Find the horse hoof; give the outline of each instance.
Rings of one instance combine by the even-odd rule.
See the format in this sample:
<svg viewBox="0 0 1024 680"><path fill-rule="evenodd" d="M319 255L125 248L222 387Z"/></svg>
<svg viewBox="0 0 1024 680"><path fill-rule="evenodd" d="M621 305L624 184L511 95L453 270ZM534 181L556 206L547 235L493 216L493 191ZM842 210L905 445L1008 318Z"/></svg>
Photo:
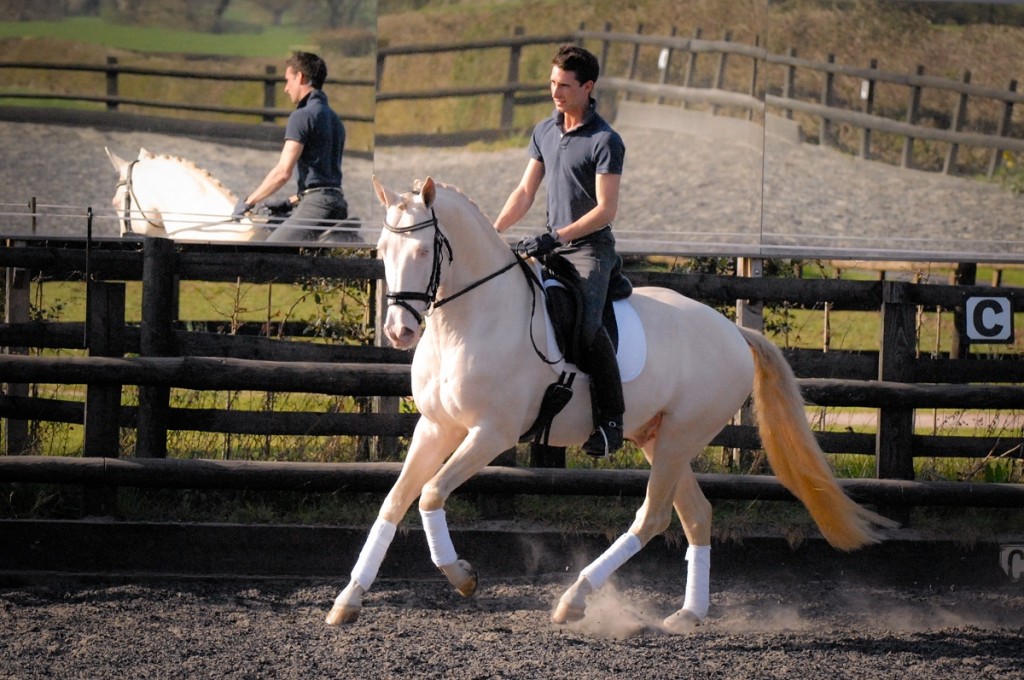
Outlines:
<svg viewBox="0 0 1024 680"><path fill-rule="evenodd" d="M332 626L343 624L350 624L355 623L358 619L361 609L360 607L356 607L335 605L329 613L326 619L326 624Z"/></svg>
<svg viewBox="0 0 1024 680"><path fill-rule="evenodd" d="M553 623L560 625L577 622L583 619L585 614L585 607L562 601L560 601L552 615L551 619Z"/></svg>
<svg viewBox="0 0 1024 680"><path fill-rule="evenodd" d="M663 620L662 626L669 632L682 634L691 632L702 624L702 620L694 613L685 609L681 609Z"/></svg>
<svg viewBox="0 0 1024 680"><path fill-rule="evenodd" d="M460 559L455 562L440 568L447 578L449 582L456 590L459 594L465 597L470 597L474 595L478 586L478 574L474 568L465 560Z"/></svg>

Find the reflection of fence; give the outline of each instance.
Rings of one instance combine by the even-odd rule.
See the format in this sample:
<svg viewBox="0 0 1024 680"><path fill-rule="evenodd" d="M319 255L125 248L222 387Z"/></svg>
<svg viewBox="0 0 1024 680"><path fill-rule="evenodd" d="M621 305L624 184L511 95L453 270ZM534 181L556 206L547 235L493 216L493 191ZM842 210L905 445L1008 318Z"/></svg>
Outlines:
<svg viewBox="0 0 1024 680"><path fill-rule="evenodd" d="M79 93L59 92L40 90L0 93L0 100L45 100L103 104L108 112L155 109L212 114L209 118L225 121L252 118L271 125L291 114L292 108L278 108L277 88L284 81L274 65L267 65L263 75L133 67L119 64L116 57L108 57L106 65L84 65L35 62L0 62L0 68L6 72L19 71L39 72L44 75L50 72L89 73L103 76L103 80L96 79L97 92ZM124 96L125 76L170 82L174 80L199 81L216 81L233 85L249 83L262 87L262 106L232 106L202 102L195 88L188 88L189 101ZM324 89L341 88L345 95L331 98L336 110L345 122L372 126L374 119L372 113L373 100L370 88L374 87L374 80L328 78ZM364 100L366 113L351 105ZM360 88L367 92L361 97L349 93ZM347 110L340 110L339 106L349 106ZM373 135L368 131L367 139Z"/></svg>
<svg viewBox="0 0 1024 680"><path fill-rule="evenodd" d="M311 413L171 408L170 389L275 391L391 397L409 393L408 353L383 348L309 345L258 338L187 332L174 319L177 280L299 281L311 277L377 280L382 274L380 262L356 258L315 258L299 254L233 252L230 259L216 253L176 251L172 241L147 238L144 251L27 246L0 250L0 265L70 280L92 273L88 327L13 319L0 327L0 346L89 349L89 357L0 356L0 372L8 383L86 384L85 402L10 396L0 398L0 417L6 418L8 435L17 421L50 421L85 424L85 456L118 456L120 427L137 429L137 457L164 457L168 430L252 434L403 436L411 433L415 416L396 413ZM912 479L914 457L1021 457L1020 441L997 436L917 435L914 430L915 408L1024 409L1024 387L996 383L1024 382L1024 362L1009 360L918 358L915 322L918 305L951 309L963 304L963 293L992 290L904 283L728 278L712 276L630 272L635 284L664 286L710 302L725 304L739 299L789 302L809 306L827 301L833 310L882 311L882 353L795 351L788 353L808 401L823 406L879 409L879 433L819 432L819 440L826 451L875 455L879 478ZM114 281L143 280L143 324L135 330L124 324L124 284ZM748 426L730 426L713 441L718 446L757 448L756 430ZM121 405L121 385L141 385L138 407ZM1014 305L1024 310L1024 297L1017 297Z"/></svg>
<svg viewBox="0 0 1024 680"><path fill-rule="evenodd" d="M915 141L934 141L946 146L943 172L955 173L962 146L987 150L986 171L991 175L1000 164L1002 150L1024 153L1023 124L1014 121L1014 106L1024 100L1014 80L1003 90L971 84L969 72L960 80L925 75L923 66L911 75L880 71L873 60L870 69L837 64L831 55L824 63L798 57L793 49L784 55L770 54L762 46L734 43L728 33L718 40L703 39L699 30L694 37L660 36L581 30L565 36L515 36L507 39L459 44L390 47L378 50L378 102L448 98L501 97L500 117L491 129L456 132L448 135L425 135L456 140L515 130L515 108L547 101L546 83L521 81L521 63L524 48L568 41L599 41L604 72L598 87L663 103L670 102L716 114L737 115L758 120L765 110L790 118L799 113L806 137L816 137L822 144L842 144L865 158L882 159L872 142L873 133L893 134L903 139L898 156L885 159L907 167L915 167ZM403 89L409 84L396 77L394 87L384 78L388 61L402 57L471 52L483 57L493 51L508 51L505 82L462 88L449 83L427 89ZM892 95L883 110L876 95L880 85L904 88L906 96L901 104ZM968 103L987 102L992 113L986 118L968 119ZM924 96L955 98L947 110L921 106ZM406 135L424 138L423 130L411 130L381 139L382 143L401 142ZM839 138L839 125L858 130L856 144ZM614 61L608 57L614 47L627 47L628 57ZM849 81L840 86L837 77Z"/></svg>

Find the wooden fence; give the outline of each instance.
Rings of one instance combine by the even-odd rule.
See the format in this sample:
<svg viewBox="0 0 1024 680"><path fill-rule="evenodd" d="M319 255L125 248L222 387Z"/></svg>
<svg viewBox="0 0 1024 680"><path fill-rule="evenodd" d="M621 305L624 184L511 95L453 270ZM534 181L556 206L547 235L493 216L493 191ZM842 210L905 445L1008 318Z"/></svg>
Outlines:
<svg viewBox="0 0 1024 680"><path fill-rule="evenodd" d="M21 70L44 74L51 72L91 73L103 77L95 80L97 90L90 92L59 92L34 89L30 91L6 91L0 94L0 101L46 100L102 104L111 120L126 109L147 112L151 110L200 113L215 121L256 120L257 124L241 123L249 128L262 129L276 124L279 119L287 118L293 108L279 108L277 91L284 81L276 66L268 64L262 74L148 68L122 65L111 55L103 65L63 64L44 62L0 62L0 74ZM136 76L163 82L179 80L211 81L232 84L251 84L262 92L262 106L232 106L215 103L202 103L202 96L194 96L187 101L175 100L164 97L156 98L129 97L124 95L126 77ZM327 78L324 89L338 93L332 99L334 108L345 123L362 126L357 137L366 140L367 149L372 149L373 125L373 89L376 83L371 79L349 79ZM279 130L273 140L279 144L282 134ZM194 128L202 129L202 123L195 121ZM352 149L352 153L360 153L361 149ZM196 90L190 87L189 92L194 95ZM67 116L69 109L62 109Z"/></svg>
<svg viewBox="0 0 1024 680"><path fill-rule="evenodd" d="M0 250L0 266L24 272L23 281L42 275L61 280L83 280L89 271L89 316L86 325L11 320L0 326L0 345L16 350L0 356L0 374L9 385L48 383L87 385L85 401L41 399L10 391L0 399L0 418L5 418L9 454L33 452L11 447L11 432L26 420L85 424L85 457L118 457L120 428L136 429L136 458L164 458L168 430L271 434L398 437L411 435L416 416L386 409L371 413L312 413L173 408L169 400L170 388L318 393L367 397L393 397L409 395L408 353L386 348L317 345L185 331L175 318L176 284L188 280L288 283L316 277L379 280L383 274L381 262L357 257L313 257L302 253L238 251L229 257L160 239L146 239L134 248L84 248L79 244L32 243ZM790 303L810 307L827 302L833 310L859 310L881 314L883 339L881 353L787 351L805 397L811 404L879 409L877 433L818 432L819 442L827 452L875 455L878 479L912 480L914 457L1021 457L1021 438L915 435L914 409L938 408L1024 410L1024 387L1012 383L1024 383L1024 362L1012 358L963 360L918 357L915 321L918 307L952 309L963 306L965 294L993 294L990 287L946 286L887 281L761 279L629 271L634 284L663 286L714 304L731 304L738 300ZM143 320L138 328L124 324L124 281L143 281ZM759 443L753 427L732 424L712 442L719 446L756 449ZM26 347L87 349L89 356L26 356ZM140 385L138 407L121 406L122 385ZM1024 310L1024 297L1013 296L1014 309ZM9 310L28 306L9 303Z"/></svg>
<svg viewBox="0 0 1024 680"><path fill-rule="evenodd" d="M771 54L763 46L735 43L728 32L719 39L706 39L698 28L692 37L652 35L612 32L607 25L603 31L580 30L566 35L526 36L520 31L507 39L455 44L394 46L377 50L378 104L411 100L430 101L446 98L500 98L500 117L488 128L432 136L450 142L516 131L516 108L550 102L546 82L521 80L523 50L533 46L550 47L562 42L599 43L598 51L604 70L598 82L599 90L726 115L763 121L766 113L789 119L800 113L804 136L832 146L842 144L836 129L841 123L859 131L858 140L843 145L850 151L868 159L887 160L909 168L934 169L915 162L915 141L933 141L946 145L943 173L978 172L975 168L958 168L962 146L987 150L986 170L990 177L1001 164L1003 150L1024 154L1024 125L1018 105L1024 100L1014 79L1003 89L972 84L969 71L958 80L925 74L925 66L918 66L914 73L892 73L877 68L877 59L870 58L868 67L837 64L832 54L821 62L799 57L793 48L782 54ZM461 87L450 84L420 89L390 73L401 69L387 65L402 58L470 52L481 57L496 50L508 51L505 82ZM884 158L871 146L874 133L894 134L904 139L899 158ZM875 104L879 85L902 87L906 94L902 105L890 103L883 109ZM955 102L948 111L923 110L921 103L925 93L953 96ZM424 140L422 131L378 135L378 144ZM968 119L968 111L988 103L989 117ZM613 49L626 47L629 56L623 61L608 58Z"/></svg>
<svg viewBox="0 0 1024 680"><path fill-rule="evenodd" d="M1002 89L972 84L970 71L955 79L927 74L923 65L911 73L893 73L878 68L876 58L868 58L868 67L836 63L833 54L820 61L799 57L794 49L774 55L759 44L735 43L728 32L717 39L707 39L698 28L692 37L645 35L639 27L635 33L612 32L609 25L600 31L582 29L564 34L526 36L520 28L509 38L452 44L389 46L378 49L376 79L328 79L327 84L345 89L374 88L377 111L410 101L437 101L449 98L499 101L497 118L484 127L425 133L422 129L376 133L374 143L393 144L408 142L457 143L523 131L524 123L517 124L517 111L525 107L546 106L527 118L533 122L546 113L549 98L547 80L529 81L522 78L524 50L542 47L548 51L561 42L597 43L604 72L597 85L606 92L764 122L766 113L789 119L798 117L804 137L839 146L862 157L951 174L986 172L990 176L1001 166L1003 151L1024 153L1024 128L1016 79ZM264 74L217 73L124 66L111 56L104 65L79 65L30 62L0 63L0 71L20 70L85 72L99 75L97 91L77 93L34 91L0 93L0 101L25 99L101 103L112 116L124 108L197 112L224 118L243 116L271 124L291 111L277 107L276 91L281 79L274 66L267 66ZM170 79L202 79L262 86L263 106L231 106L122 96L124 76ZM455 53L484 58L496 51L507 53L504 81L466 86L437 81L425 88L403 76L402 59L420 59ZM917 142L937 142L946 148L941 168L929 166L914 156ZM903 138L899 158L884 156L873 143L873 136L882 133ZM338 111L345 121L366 125L374 137L375 116L359 110ZM905 90L904 100L879 106L877 92L881 86ZM963 157L964 148L983 149L988 157L982 169ZM929 94L952 100L947 111L921 106ZM840 125L857 131L855 140L838 133ZM360 101L360 97L335 97L338 103ZM625 49L627 58L611 59ZM367 110L375 103L367 93Z"/></svg>

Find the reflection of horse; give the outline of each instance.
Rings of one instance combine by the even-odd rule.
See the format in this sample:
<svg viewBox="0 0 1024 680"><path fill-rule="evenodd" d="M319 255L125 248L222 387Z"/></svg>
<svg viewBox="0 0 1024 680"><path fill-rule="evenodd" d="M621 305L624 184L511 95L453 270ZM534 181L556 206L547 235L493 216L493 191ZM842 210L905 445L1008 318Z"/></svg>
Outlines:
<svg viewBox="0 0 1024 680"><path fill-rule="evenodd" d="M131 233L149 236L169 237L177 240L242 242L266 240L274 226L283 220L280 214L257 214L254 219L232 220L230 216L238 198L214 177L190 161L178 157L154 154L142 148L136 161L126 161L107 149L108 157L120 176L112 203L118 212L121 235ZM318 221L310 224L306 229L284 226L297 242L305 240L303 234L309 232L321 242L352 241L356 239L352 229L344 224L331 222L330 226Z"/></svg>
<svg viewBox="0 0 1024 680"><path fill-rule="evenodd" d="M535 347L544 347L544 321L532 312L533 283L519 273L518 260L475 204L454 188L438 185L428 178L416 192L397 196L374 180L375 192L387 210L378 248L385 267L390 302L384 326L388 339L399 349L417 345L412 368L413 397L421 414L401 474L383 504L347 585L337 598L326 622L332 624L355 621L399 522L417 496L432 559L461 594L476 592L476 573L456 555L442 509L449 495L499 454L514 446L536 417L543 393L554 375ZM637 377L625 384L625 434L642 448L651 468L646 498L631 527L602 556L585 568L559 601L552 618L559 623L583 618L587 595L601 586L618 567L669 526L673 506L689 542L686 593L682 609L664 620L669 630L684 630L706 618L709 602L711 507L699 487L690 463L741 406L753 387L762 440L777 478L805 504L827 540L838 549L851 550L881 539L876 529L896 524L856 504L841 491L807 424L797 384L781 352L762 335L736 326L714 310L666 289L638 288L630 299L646 329L647 363ZM582 443L592 427L589 393L581 388L553 423L549 442L557 447Z"/></svg>
<svg viewBox="0 0 1024 680"><path fill-rule="evenodd" d="M119 179L113 202L119 213L121 236L130 233L186 240L244 241L264 240L266 230L255 226L248 220L235 222L229 219L237 200L234 194L207 172L185 159L164 155L156 155L142 148L136 161L125 161L107 149L107 154L119 175Z"/></svg>

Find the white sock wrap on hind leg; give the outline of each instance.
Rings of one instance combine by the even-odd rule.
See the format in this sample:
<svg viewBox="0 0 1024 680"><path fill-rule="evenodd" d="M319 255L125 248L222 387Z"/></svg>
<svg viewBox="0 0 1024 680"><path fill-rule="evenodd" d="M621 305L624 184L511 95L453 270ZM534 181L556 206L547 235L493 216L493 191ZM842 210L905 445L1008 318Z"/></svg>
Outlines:
<svg viewBox="0 0 1024 680"><path fill-rule="evenodd" d="M595 590L602 587L614 571L643 548L640 539L634 534L627 532L618 538L612 546L596 560L582 570L581 575L587 579Z"/></svg>
<svg viewBox="0 0 1024 680"><path fill-rule="evenodd" d="M450 536L444 508L430 511L421 510L420 512L433 563L438 567L450 565L457 561L458 557Z"/></svg>
<svg viewBox="0 0 1024 680"><path fill-rule="evenodd" d="M685 595L683 609L691 612L702 620L706 617L709 607L710 545L704 546L698 546L690 545L686 551L687 573Z"/></svg>
<svg viewBox="0 0 1024 680"><path fill-rule="evenodd" d="M378 570L393 539L396 532L396 524L378 517L371 528L365 544L351 573L351 578L362 587L364 591L368 591L376 578Z"/></svg>

